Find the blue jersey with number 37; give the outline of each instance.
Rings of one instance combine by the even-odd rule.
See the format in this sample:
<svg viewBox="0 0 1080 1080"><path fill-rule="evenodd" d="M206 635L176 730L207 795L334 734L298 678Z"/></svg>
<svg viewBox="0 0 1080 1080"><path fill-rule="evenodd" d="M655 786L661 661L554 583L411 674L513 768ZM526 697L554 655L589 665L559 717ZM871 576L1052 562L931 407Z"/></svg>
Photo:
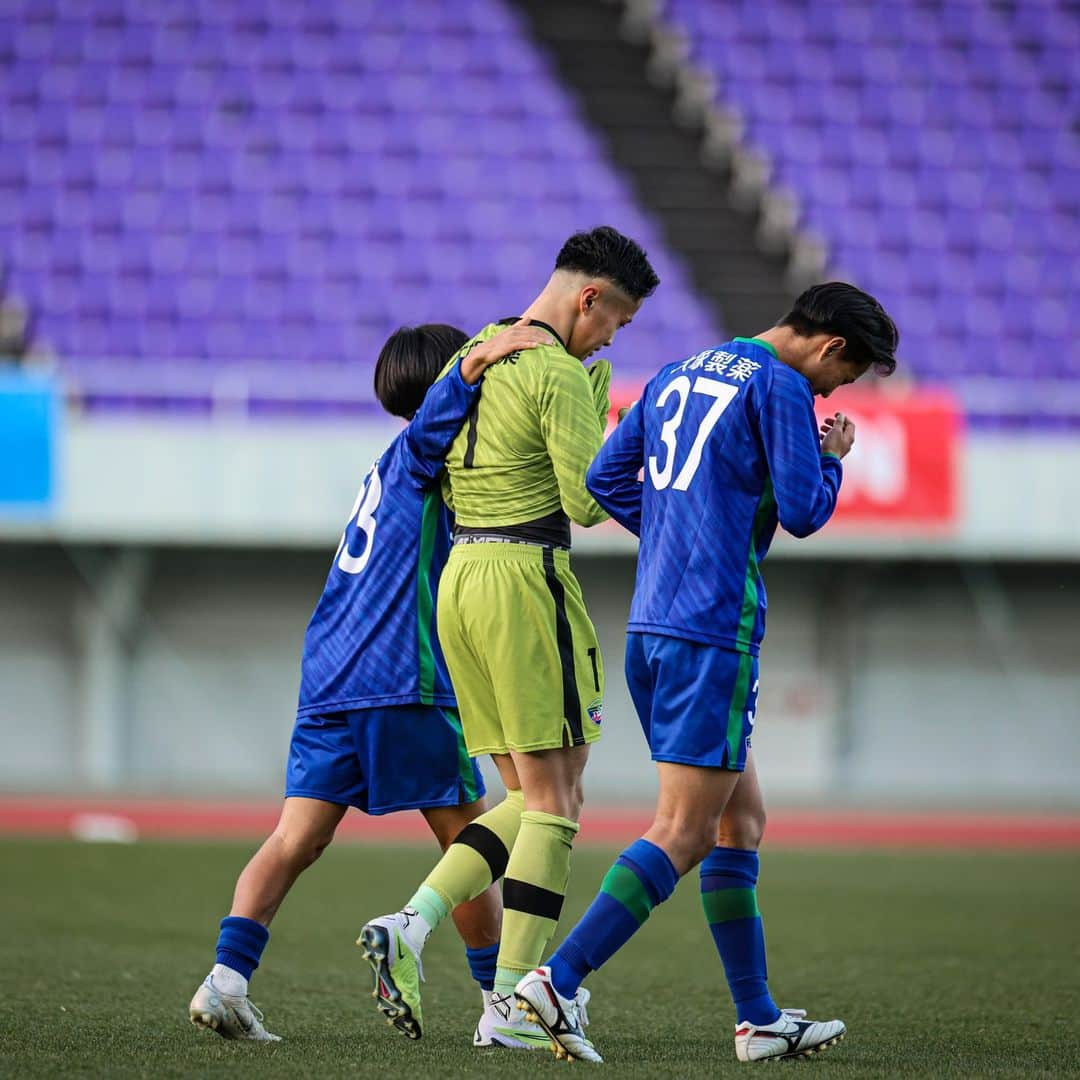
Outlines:
<svg viewBox="0 0 1080 1080"><path fill-rule="evenodd" d="M757 655L764 633L767 594L759 571L778 524L801 538L821 528L833 512L842 477L840 459L821 453L809 381L779 360L770 345L757 339L739 338L663 368L646 386L640 399L605 444L587 473L587 488L612 517L640 536L637 576L628 629L689 639Z"/></svg>
<svg viewBox="0 0 1080 1080"><path fill-rule="evenodd" d="M372 466L364 480L305 635L298 715L402 704L456 705L455 697L437 637L435 622L437 586L450 547L450 520L436 481L449 447L465 421L479 394L479 385L466 385L457 368L431 386L414 418Z"/></svg>

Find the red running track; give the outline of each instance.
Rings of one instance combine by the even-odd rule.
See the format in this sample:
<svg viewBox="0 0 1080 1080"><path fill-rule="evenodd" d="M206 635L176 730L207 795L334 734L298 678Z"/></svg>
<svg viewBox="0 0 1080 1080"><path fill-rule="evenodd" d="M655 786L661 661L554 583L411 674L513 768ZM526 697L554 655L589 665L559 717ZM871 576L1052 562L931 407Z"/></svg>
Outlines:
<svg viewBox="0 0 1080 1080"><path fill-rule="evenodd" d="M1021 813L896 812L852 809L785 809L771 811L766 839L774 846L848 848L907 847L955 849L1080 850L1080 815ZM136 838L208 839L256 839L267 834L276 823L279 803L18 796L0 797L0 835L77 836L89 839L129 840ZM372 842L416 842L430 837L419 813L399 813L377 818L350 811L338 829L338 838ZM581 841L612 845L625 844L644 831L650 822L648 810L613 806L588 807L583 815Z"/></svg>

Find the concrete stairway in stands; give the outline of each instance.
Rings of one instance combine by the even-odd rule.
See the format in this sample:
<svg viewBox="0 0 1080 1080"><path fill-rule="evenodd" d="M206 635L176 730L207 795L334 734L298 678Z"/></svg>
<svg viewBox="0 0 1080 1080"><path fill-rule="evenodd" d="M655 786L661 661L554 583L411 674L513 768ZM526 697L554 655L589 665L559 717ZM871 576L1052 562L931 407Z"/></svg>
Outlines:
<svg viewBox="0 0 1080 1080"><path fill-rule="evenodd" d="M773 324L793 297L785 278L786 257L763 252L757 241L757 214L737 208L730 195L731 177L725 169L705 165L702 154L702 126L678 126L672 122L676 101L675 89L658 86L650 77L650 47L627 40L621 32L623 4L574 0L509 0L527 19L535 39L547 50L562 80L578 95L583 116L604 138L612 159L632 182L643 207L653 215L665 232L670 245L685 258L699 292L718 309L723 325L732 335L751 334Z"/></svg>

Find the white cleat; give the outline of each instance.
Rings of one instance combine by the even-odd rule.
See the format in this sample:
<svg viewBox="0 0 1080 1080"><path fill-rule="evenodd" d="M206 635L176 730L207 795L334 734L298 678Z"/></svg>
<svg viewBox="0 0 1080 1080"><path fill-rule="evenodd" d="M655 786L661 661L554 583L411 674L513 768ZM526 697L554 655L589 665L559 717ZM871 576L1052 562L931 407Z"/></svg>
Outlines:
<svg viewBox="0 0 1080 1080"><path fill-rule="evenodd" d="M280 1036L268 1032L263 1025L263 1013L245 996L224 995L213 984L212 977L208 976L198 989L189 1006L189 1019L195 1026L211 1030L227 1039L267 1042L281 1041Z"/></svg>
<svg viewBox="0 0 1080 1080"><path fill-rule="evenodd" d="M540 967L526 974L515 987L518 1008L525 1012L526 1019L539 1025L548 1035L551 1048L557 1059L570 1061L578 1059L598 1063L603 1060L583 1031L587 1021L585 1007L589 999L588 992L580 990L572 1002L559 995L552 985L550 967Z"/></svg>
<svg viewBox="0 0 1080 1080"><path fill-rule="evenodd" d="M503 994L484 991L485 1008L478 1022L473 1039L473 1047L494 1047L523 1050L549 1049L550 1041L544 1029L527 1019L522 1011L518 1009L513 994Z"/></svg>
<svg viewBox="0 0 1080 1080"><path fill-rule="evenodd" d="M773 1024L758 1027L742 1021L736 1026L735 1049L738 1060L744 1062L801 1057L821 1052L843 1039L846 1033L846 1026L840 1020L822 1021L807 1021L805 1011L785 1009Z"/></svg>
<svg viewBox="0 0 1080 1080"><path fill-rule="evenodd" d="M407 935L411 920L416 914L410 908L400 912L374 919L363 926L357 942L373 971L374 981L372 997L376 999L376 1006L387 1022L411 1040L419 1040L422 1034L421 984L423 975L420 953L413 945Z"/></svg>

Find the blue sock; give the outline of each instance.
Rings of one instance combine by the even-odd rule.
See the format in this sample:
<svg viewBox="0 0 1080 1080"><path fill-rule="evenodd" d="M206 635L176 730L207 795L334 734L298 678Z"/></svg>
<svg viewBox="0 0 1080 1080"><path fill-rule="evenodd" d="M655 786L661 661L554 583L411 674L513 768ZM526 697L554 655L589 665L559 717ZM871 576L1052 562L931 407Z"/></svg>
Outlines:
<svg viewBox="0 0 1080 1080"><path fill-rule="evenodd" d="M762 922L756 900L759 859L757 852L717 846L700 865L700 879L703 908L722 961L730 991L736 1007L736 1019L760 1026L774 1023L781 1015L768 990L766 956Z"/></svg>
<svg viewBox="0 0 1080 1080"><path fill-rule="evenodd" d="M668 898L674 890L679 877L667 854L659 847L643 839L638 839L620 855L603 880L600 892L549 962L556 991L565 998L572 999L587 974L601 966L624 945L646 920L654 907Z"/></svg>
<svg viewBox="0 0 1080 1080"><path fill-rule="evenodd" d="M250 979L254 971L259 965L262 953L269 939L269 930L257 921L242 917L228 916L221 920L217 949L216 962L236 971L246 979Z"/></svg>
<svg viewBox="0 0 1080 1080"><path fill-rule="evenodd" d="M499 949L499 942L483 948L476 948L466 947L466 955L472 976L484 991L492 991L494 987L497 960Z"/></svg>

